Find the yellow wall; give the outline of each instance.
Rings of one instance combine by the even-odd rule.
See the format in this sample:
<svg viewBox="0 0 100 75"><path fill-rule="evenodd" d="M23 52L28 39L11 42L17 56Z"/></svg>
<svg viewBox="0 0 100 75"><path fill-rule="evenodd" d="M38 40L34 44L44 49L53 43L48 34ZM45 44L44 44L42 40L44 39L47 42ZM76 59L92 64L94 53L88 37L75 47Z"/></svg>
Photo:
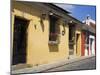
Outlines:
<svg viewBox="0 0 100 75"><path fill-rule="evenodd" d="M12 23L12 39L13 40L13 34L14 28L13 24L14 26L14 15L12 11L12 16L11 17L12 21L11 25ZM12 41L12 43L14 42Z"/></svg>
<svg viewBox="0 0 100 75"><path fill-rule="evenodd" d="M28 19L30 21L27 32L28 32L27 48L27 64L37 65L38 64L44 64L52 62L56 60L58 60L67 59L67 58L69 54L68 39L69 39L68 36L69 30L68 25L66 25L65 30L65 34L63 37L62 35L63 25L62 27L63 22L64 21L60 20L61 21L59 25L60 25L60 44L53 46L52 46L48 44L49 40L49 21L48 16L47 14L46 20L43 21L44 25L41 25L40 20L40 18L41 14L45 12L45 13L49 12L40 7L38 9L38 6L33 7L28 5L23 4L18 2L14 2L13 8L14 10L14 14L11 15L21 16L20 17ZM12 21L14 21L13 18ZM43 30L44 28L44 32Z"/></svg>
<svg viewBox="0 0 100 75"><path fill-rule="evenodd" d="M75 35L75 39L74 50L74 55L79 56L81 56L81 30L78 28L76 28ZM78 44L76 41L77 37L76 35L79 34ZM77 48L76 47L77 44ZM77 53L76 52L77 49Z"/></svg>

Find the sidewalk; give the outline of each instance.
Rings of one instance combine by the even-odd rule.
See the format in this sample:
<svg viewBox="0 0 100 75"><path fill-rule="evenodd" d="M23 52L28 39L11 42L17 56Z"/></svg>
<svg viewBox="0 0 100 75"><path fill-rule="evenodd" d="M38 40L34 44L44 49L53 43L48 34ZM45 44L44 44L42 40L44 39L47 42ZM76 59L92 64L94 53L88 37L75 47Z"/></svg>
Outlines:
<svg viewBox="0 0 100 75"><path fill-rule="evenodd" d="M77 62L82 60L87 59L94 57L95 56L81 56L83 57L79 57L68 59L65 60L65 59L61 61L56 61L52 63L40 65L39 66L35 66L31 68L26 68L15 70L12 71L12 74L25 73L34 73L41 72L51 69L56 68L62 66L66 64L66 65L72 63Z"/></svg>

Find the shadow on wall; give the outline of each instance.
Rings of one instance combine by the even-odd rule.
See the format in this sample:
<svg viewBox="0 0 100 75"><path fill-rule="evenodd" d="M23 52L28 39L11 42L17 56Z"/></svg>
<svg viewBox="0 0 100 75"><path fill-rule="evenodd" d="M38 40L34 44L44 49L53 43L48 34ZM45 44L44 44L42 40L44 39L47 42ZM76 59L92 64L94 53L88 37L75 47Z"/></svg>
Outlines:
<svg viewBox="0 0 100 75"><path fill-rule="evenodd" d="M59 52L59 50L58 45L48 45L49 47L49 52Z"/></svg>
<svg viewBox="0 0 100 75"><path fill-rule="evenodd" d="M40 21L39 21L42 31L43 33L44 31L44 23L42 19L40 17ZM37 29L37 25L35 23L34 25L35 31Z"/></svg>
<svg viewBox="0 0 100 75"><path fill-rule="evenodd" d="M33 12L33 9L29 8L29 10L26 9L23 9L18 7L17 8L15 7L16 10L18 10L18 11L23 11L23 14L25 13L28 13L29 15L35 16L41 19L39 20L39 22L42 29L42 32L44 32L44 29L45 27L44 27L43 18L40 17L42 16L42 12L39 13ZM37 25L34 25L34 28L37 29ZM16 3L26 3L26 2L16 2ZM44 19L47 20L47 18ZM23 16L24 17L24 15ZM28 3L28 2L27 3ZM35 3L36 4L36 3ZM14 6L14 5L13 6Z"/></svg>
<svg viewBox="0 0 100 75"><path fill-rule="evenodd" d="M42 19L41 18L40 23L42 30L43 33L44 31L44 24Z"/></svg>

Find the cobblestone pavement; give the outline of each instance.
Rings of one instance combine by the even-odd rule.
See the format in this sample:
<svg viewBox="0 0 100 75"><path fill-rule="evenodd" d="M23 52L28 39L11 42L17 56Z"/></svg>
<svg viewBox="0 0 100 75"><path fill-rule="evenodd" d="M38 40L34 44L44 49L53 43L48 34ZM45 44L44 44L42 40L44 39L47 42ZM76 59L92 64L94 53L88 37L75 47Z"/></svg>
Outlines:
<svg viewBox="0 0 100 75"><path fill-rule="evenodd" d="M42 72L51 72L62 71L66 71L79 70L87 70L96 69L96 58L95 57L91 57L93 58L86 59L76 62L70 64L64 65L60 67L55 67L57 68L49 69Z"/></svg>

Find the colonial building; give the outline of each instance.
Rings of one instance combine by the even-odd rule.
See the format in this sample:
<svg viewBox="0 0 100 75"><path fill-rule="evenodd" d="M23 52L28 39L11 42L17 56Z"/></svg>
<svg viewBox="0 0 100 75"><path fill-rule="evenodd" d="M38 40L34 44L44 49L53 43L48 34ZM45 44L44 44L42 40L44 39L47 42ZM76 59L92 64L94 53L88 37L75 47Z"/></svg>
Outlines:
<svg viewBox="0 0 100 75"><path fill-rule="evenodd" d="M93 21L88 15L87 18L84 22L82 33L82 50L81 48L82 52L82 54L81 52L82 56L88 56L95 55L96 51L95 45L96 41L96 34L95 30L96 26L94 19Z"/></svg>
<svg viewBox="0 0 100 75"><path fill-rule="evenodd" d="M81 56L81 31L82 27L81 29L82 24L83 23L73 17L70 16L72 20L70 21L68 25L69 25L69 56L70 56L74 57Z"/></svg>
<svg viewBox="0 0 100 75"><path fill-rule="evenodd" d="M22 2L14 1L12 4L12 20L13 42L13 60L12 64L14 65L19 64L30 64L34 66L35 65L45 64L48 63L53 62L58 60L67 59L69 55L69 26L67 22L71 19L67 16L69 12L66 11L52 4L44 3L40 3L26 2Z"/></svg>
<svg viewBox="0 0 100 75"><path fill-rule="evenodd" d="M24 64L29 65L36 66L38 65L51 63L53 62L60 61L65 59L69 59L74 56L74 57L78 56L79 58L81 55L81 39L82 23L76 19L71 16L67 15L71 12L66 11L63 9L53 4L49 3L29 2L13 1L12 4L12 42L13 47L12 52L12 65Z"/></svg>

